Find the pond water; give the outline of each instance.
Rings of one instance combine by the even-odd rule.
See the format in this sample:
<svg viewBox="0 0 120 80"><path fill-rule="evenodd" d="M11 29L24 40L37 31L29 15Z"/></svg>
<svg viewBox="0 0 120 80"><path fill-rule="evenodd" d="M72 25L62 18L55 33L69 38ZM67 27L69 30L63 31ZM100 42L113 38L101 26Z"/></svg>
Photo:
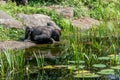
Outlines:
<svg viewBox="0 0 120 80"><path fill-rule="evenodd" d="M25 53L24 56L25 62L26 70L24 70L15 74L10 76L8 79L14 80L18 79L16 80L120 80L120 66L118 66L118 69L111 68L111 66L113 66L112 60L107 56L108 57L98 57L98 60L94 61L95 62L90 62L90 65L87 64L87 60L85 61L77 63L77 61L69 61L73 59L68 60L70 56L71 59L71 55L66 55L65 51L63 47L63 44L59 43L55 43L57 44L46 44L38 45L25 49ZM76 66L80 63L80 66L83 65L83 67L75 69L74 66ZM78 77L75 77L75 75L77 76L78 72L80 75ZM105 69L105 71L101 72L100 71ZM113 55L108 55L111 56L115 56ZM99 64L95 63L98 62ZM29 70L26 69L29 68ZM87 46L88 48L88 43ZM119 56L118 54L117 56Z"/></svg>

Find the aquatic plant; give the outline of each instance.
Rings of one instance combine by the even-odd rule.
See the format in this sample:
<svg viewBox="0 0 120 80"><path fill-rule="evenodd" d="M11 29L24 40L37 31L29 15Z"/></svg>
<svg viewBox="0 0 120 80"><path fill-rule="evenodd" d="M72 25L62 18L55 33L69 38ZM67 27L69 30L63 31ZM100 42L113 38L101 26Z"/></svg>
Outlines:
<svg viewBox="0 0 120 80"><path fill-rule="evenodd" d="M83 74L77 74L73 76L76 78L80 78L85 79L88 78L86 79L94 78L92 79L100 77L100 75L93 73L81 73Z"/></svg>
<svg viewBox="0 0 120 80"><path fill-rule="evenodd" d="M104 75L115 74L114 70L112 69L104 69L96 73Z"/></svg>
<svg viewBox="0 0 120 80"><path fill-rule="evenodd" d="M93 67L98 68L105 68L107 66L103 64L93 64Z"/></svg>
<svg viewBox="0 0 120 80"><path fill-rule="evenodd" d="M38 52L39 56L38 58L38 54L37 56L35 52L33 52L33 53L35 57L37 64L38 69L39 68L44 66L44 56L40 54L40 51Z"/></svg>
<svg viewBox="0 0 120 80"><path fill-rule="evenodd" d="M17 51L7 50L6 51L0 52L0 57L1 65L0 70L1 68L0 73L1 71L1 76L6 76L7 73L9 73L9 75L13 74L17 71L19 71L23 70L24 66L23 67L24 63L24 59L23 54L24 56L23 52L24 54L24 50ZM6 74L6 69L8 71Z"/></svg>
<svg viewBox="0 0 120 80"><path fill-rule="evenodd" d="M120 65L116 65L118 66L112 66L111 68L116 70L120 70Z"/></svg>

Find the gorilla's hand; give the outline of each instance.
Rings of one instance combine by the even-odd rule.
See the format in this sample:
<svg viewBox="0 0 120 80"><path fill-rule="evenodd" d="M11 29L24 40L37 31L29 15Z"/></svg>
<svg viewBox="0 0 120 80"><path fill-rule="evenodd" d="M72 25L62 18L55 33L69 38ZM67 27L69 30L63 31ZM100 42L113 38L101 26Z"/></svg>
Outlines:
<svg viewBox="0 0 120 80"><path fill-rule="evenodd" d="M24 42L25 41L26 41L30 40L31 34L33 30L32 28L28 27L26 27L25 34Z"/></svg>

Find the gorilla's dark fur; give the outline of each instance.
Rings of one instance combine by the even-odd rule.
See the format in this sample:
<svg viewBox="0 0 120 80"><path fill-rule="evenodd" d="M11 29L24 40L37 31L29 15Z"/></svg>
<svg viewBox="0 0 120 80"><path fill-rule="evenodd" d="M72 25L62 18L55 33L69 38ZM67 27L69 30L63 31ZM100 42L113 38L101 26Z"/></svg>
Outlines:
<svg viewBox="0 0 120 80"><path fill-rule="evenodd" d="M28 0L11 0L12 2L16 2L17 6L22 5L26 5L28 2ZM9 0L2 0L7 2Z"/></svg>
<svg viewBox="0 0 120 80"><path fill-rule="evenodd" d="M36 43L40 44L49 43L53 43L55 41L59 41L60 40L61 32L60 30L52 28L53 24L52 26L52 23L48 23L47 26L44 26L40 27L42 26L34 27L30 28L32 27L26 27L25 36L25 40L30 40Z"/></svg>
<svg viewBox="0 0 120 80"><path fill-rule="evenodd" d="M28 0L12 0L12 2L16 2L17 5L26 5L28 2Z"/></svg>

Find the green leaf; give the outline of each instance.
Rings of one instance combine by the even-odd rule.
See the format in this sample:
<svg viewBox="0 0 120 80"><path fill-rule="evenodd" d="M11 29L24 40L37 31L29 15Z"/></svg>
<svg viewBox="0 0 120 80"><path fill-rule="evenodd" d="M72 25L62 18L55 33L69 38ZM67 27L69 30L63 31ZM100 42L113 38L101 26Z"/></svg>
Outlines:
<svg viewBox="0 0 120 80"><path fill-rule="evenodd" d="M111 68L116 70L120 70L120 65L115 66L111 67Z"/></svg>
<svg viewBox="0 0 120 80"><path fill-rule="evenodd" d="M100 77L100 75L93 73L85 73L81 74L82 73L74 75L75 78L93 78Z"/></svg>
<svg viewBox="0 0 120 80"><path fill-rule="evenodd" d="M96 73L103 75L107 75L114 74L114 70L112 69L104 69Z"/></svg>
<svg viewBox="0 0 120 80"><path fill-rule="evenodd" d="M111 58L107 57L98 57L98 60L109 60Z"/></svg>
<svg viewBox="0 0 120 80"><path fill-rule="evenodd" d="M73 73L75 74L81 74L90 73L90 71L88 70L78 70Z"/></svg>
<svg viewBox="0 0 120 80"><path fill-rule="evenodd" d="M68 69L76 70L76 66L74 65L70 65L69 64Z"/></svg>
<svg viewBox="0 0 120 80"><path fill-rule="evenodd" d="M94 64L93 67L100 68L105 68L107 66L103 64Z"/></svg>
<svg viewBox="0 0 120 80"><path fill-rule="evenodd" d="M69 64L81 64L86 62L81 60L80 62L80 60L78 61L68 61Z"/></svg>
<svg viewBox="0 0 120 80"><path fill-rule="evenodd" d="M78 69L82 69L86 66L83 65L80 65L79 64Z"/></svg>
<svg viewBox="0 0 120 80"><path fill-rule="evenodd" d="M79 65L78 67L75 65L69 65L68 68L69 69L75 70L82 69L86 66L83 65Z"/></svg>

